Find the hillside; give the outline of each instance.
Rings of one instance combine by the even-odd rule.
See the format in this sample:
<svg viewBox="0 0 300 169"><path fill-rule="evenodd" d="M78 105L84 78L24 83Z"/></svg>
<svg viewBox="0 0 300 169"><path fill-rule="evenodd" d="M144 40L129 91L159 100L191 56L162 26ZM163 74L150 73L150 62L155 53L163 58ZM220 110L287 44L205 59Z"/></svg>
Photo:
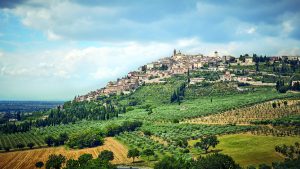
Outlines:
<svg viewBox="0 0 300 169"><path fill-rule="evenodd" d="M244 81L233 76L236 70L219 71L206 69L195 69L184 73L162 78L159 81L139 84L136 88L127 93L102 94L91 100L80 97L68 102L63 105L53 109L26 117L16 123L10 122L1 125L0 145L2 152L0 156L4 161L2 168L14 168L32 166L39 161L46 162L49 155L57 151L65 155L67 159L71 158L76 161L80 154L90 153L94 158L105 149L111 150L115 155L114 164L121 164L153 167L167 156L173 156L180 160L188 162L201 156L209 158L216 151L230 156L239 164L244 167L251 165L257 166L263 163L269 165L276 161L284 161L283 155L275 151L275 146L286 144L290 145L299 141L300 137L299 119L300 113L300 95L296 88L280 81L276 85L254 81ZM195 146L197 142L201 144L201 140L210 136L216 136L220 144L215 148L210 147L205 150ZM134 164L127 156L127 152L134 149L141 152ZM243 75L244 78L259 77L262 72L249 75ZM39 158L30 158L35 153L41 154ZM251 149L251 146L256 146L260 149ZM276 78L280 78L281 74L276 74ZM112 142L119 147L112 147ZM247 144L247 147L242 147L241 144ZM147 155L146 150L153 153ZM30 161L23 161L29 157ZM246 65L245 70L250 71ZM282 88L288 88L284 92ZM237 150L243 152L237 154ZM268 146L264 146L271 142ZM13 159L14 163L10 163Z"/></svg>

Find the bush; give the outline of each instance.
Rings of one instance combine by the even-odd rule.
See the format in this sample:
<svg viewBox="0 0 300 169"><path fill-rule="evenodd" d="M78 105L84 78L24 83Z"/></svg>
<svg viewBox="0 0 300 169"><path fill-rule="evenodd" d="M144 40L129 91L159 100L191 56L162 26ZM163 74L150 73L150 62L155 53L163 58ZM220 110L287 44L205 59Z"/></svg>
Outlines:
<svg viewBox="0 0 300 169"><path fill-rule="evenodd" d="M120 125L112 124L105 127L104 132L106 135L107 136L114 136L122 132L127 131L133 131L139 127L143 126L142 125L142 122L138 121L125 121Z"/></svg>
<svg viewBox="0 0 300 169"><path fill-rule="evenodd" d="M9 146L5 146L7 147L4 147L4 149L6 152L10 151L11 148Z"/></svg>
<svg viewBox="0 0 300 169"><path fill-rule="evenodd" d="M286 93L288 91L289 87L287 86L283 86L279 88L278 92L281 93Z"/></svg>
<svg viewBox="0 0 300 169"><path fill-rule="evenodd" d="M175 123L179 123L179 120L177 119L175 119L171 122Z"/></svg>
<svg viewBox="0 0 300 169"><path fill-rule="evenodd" d="M63 163L65 162L66 158L66 157L60 154L58 155L51 154L48 159L46 163L46 169L52 169L52 168L56 169L60 169Z"/></svg>
<svg viewBox="0 0 300 169"><path fill-rule="evenodd" d="M99 159L102 160L112 161L114 159L114 155L112 151L106 150L102 151L101 152L98 156Z"/></svg>
<svg viewBox="0 0 300 169"><path fill-rule="evenodd" d="M197 160L194 166L196 166L196 168L214 168L231 169L241 169L241 167L237 164L234 161L230 156L222 154L212 154L205 157L206 158L201 158Z"/></svg>
<svg viewBox="0 0 300 169"><path fill-rule="evenodd" d="M259 169L271 169L272 167L265 164L260 164L259 167Z"/></svg>
<svg viewBox="0 0 300 169"><path fill-rule="evenodd" d="M36 162L35 166L38 168L42 168L44 165L45 164L41 161L37 162Z"/></svg>
<svg viewBox="0 0 300 169"><path fill-rule="evenodd" d="M66 168L69 169L75 169L80 167L78 166L80 166L78 161L73 159L69 159L66 164Z"/></svg>
<svg viewBox="0 0 300 169"><path fill-rule="evenodd" d="M239 82L238 81L238 86L241 87L246 86L250 86L250 84L249 83Z"/></svg>
<svg viewBox="0 0 300 169"><path fill-rule="evenodd" d="M22 143L19 143L15 146L17 146L17 148L21 149L25 147L26 146Z"/></svg>
<svg viewBox="0 0 300 169"><path fill-rule="evenodd" d="M191 162L190 161L186 161L181 158L169 157L167 156L165 157L157 163L155 164L154 169L187 169L192 168Z"/></svg>
<svg viewBox="0 0 300 169"><path fill-rule="evenodd" d="M35 144L31 142L26 145L31 149L33 148Z"/></svg>
<svg viewBox="0 0 300 169"><path fill-rule="evenodd" d="M92 160L93 158L92 154L82 154L78 159L78 161L80 165L81 166L82 166L86 165L88 161Z"/></svg>
<svg viewBox="0 0 300 169"><path fill-rule="evenodd" d="M152 134L151 131L147 130L145 130L143 131L144 135L149 136L153 135Z"/></svg>

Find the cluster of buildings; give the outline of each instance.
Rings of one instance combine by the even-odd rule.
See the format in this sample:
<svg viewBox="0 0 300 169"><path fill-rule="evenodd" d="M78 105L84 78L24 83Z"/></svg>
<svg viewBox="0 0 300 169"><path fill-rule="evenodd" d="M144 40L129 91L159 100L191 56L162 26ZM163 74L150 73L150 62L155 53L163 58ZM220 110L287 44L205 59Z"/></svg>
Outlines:
<svg viewBox="0 0 300 169"><path fill-rule="evenodd" d="M107 96L115 94L127 94L134 91L140 86L144 84L155 83L164 83L164 79L172 76L178 74L184 74L191 70L199 69L205 66L210 67L215 67L222 62L222 58L218 56L218 54L216 51L214 56L205 56L201 54L192 55L184 54L179 51L174 50L171 57L166 57L139 67L138 70L130 72L124 77L115 81L111 81L104 87L95 91L92 91L85 95L79 96L75 98L76 101L93 100L102 95L107 95Z"/></svg>
<svg viewBox="0 0 300 169"><path fill-rule="evenodd" d="M242 61L232 56L225 56L219 57L217 50L213 56L205 56L201 54L189 55L191 54L184 54L174 49L173 53L171 57L166 57L139 67L138 70L130 72L124 77L115 81L111 81L104 87L95 91L92 91L85 95L79 96L74 99L77 101L86 101L94 100L103 95L108 96L116 94L128 94L136 90L140 86L144 84L157 83L165 83L164 79L172 76L173 75L184 74L191 70L204 69L207 71L217 71L226 72L221 76L220 81L230 81L234 80L241 81L249 81L249 79L244 79L244 77L237 78L227 70L228 64L235 65L254 65L253 58L251 57L247 57ZM193 84L200 82L204 80L204 78L192 78L190 83ZM278 58L272 58L274 61Z"/></svg>

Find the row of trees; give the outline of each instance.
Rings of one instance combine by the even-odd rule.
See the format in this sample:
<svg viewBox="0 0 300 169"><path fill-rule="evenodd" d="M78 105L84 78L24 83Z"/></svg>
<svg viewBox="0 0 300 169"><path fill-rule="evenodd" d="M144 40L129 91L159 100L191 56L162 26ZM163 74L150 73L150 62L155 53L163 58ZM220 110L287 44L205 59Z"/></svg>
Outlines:
<svg viewBox="0 0 300 169"><path fill-rule="evenodd" d="M189 160L181 158L182 157L176 157L172 156L172 157L167 156L165 157L157 163L155 164L154 169L197 169L201 168L206 169L241 169L241 168L230 156L222 154L216 154L218 153L214 154L211 154L204 157L200 157L196 160L189 159Z"/></svg>
<svg viewBox="0 0 300 169"><path fill-rule="evenodd" d="M270 124L274 126L283 126L287 127L291 126L296 128L300 126L300 116L298 115L293 115L291 116L290 116L274 119L261 120L257 121L253 121L250 123L255 124L259 124L257 125L261 124L265 125Z"/></svg>
<svg viewBox="0 0 300 169"><path fill-rule="evenodd" d="M123 123L119 124L112 124L105 127L103 128L105 129L100 130L92 131L94 130L87 131L83 133L78 133L74 134L69 137L66 133L61 133L58 138L55 138L51 136L46 137L45 139L45 143L49 146L55 146L64 145L65 143L71 148L78 148L93 147L101 145L103 145L104 141L104 137L109 136L114 136L122 132L128 131L127 132L136 130L137 128L142 126L142 122L138 121L124 121Z"/></svg>
<svg viewBox="0 0 300 169"><path fill-rule="evenodd" d="M64 145L69 139L69 137L67 133L60 133L58 137L56 138L55 138L52 136L47 136L44 140L46 144L50 147L51 146L55 146Z"/></svg>
<svg viewBox="0 0 300 169"><path fill-rule="evenodd" d="M24 132L29 131L32 127L32 121L26 121L24 122L23 122L19 124L7 122L4 124L0 125L0 131L4 133L9 133Z"/></svg>
<svg viewBox="0 0 300 169"><path fill-rule="evenodd" d="M151 149L148 149L150 148L144 150L141 152L137 149L135 147L134 149L130 149L128 152L127 156L128 158L132 158L134 163L135 158L140 158L138 157L142 155L147 156L148 159L148 161L150 156L155 156L155 152Z"/></svg>
<svg viewBox="0 0 300 169"><path fill-rule="evenodd" d="M71 123L76 121L84 119L87 120L108 120L115 117L118 117L118 114L123 113L127 110L123 108L125 107L119 106L119 107L111 104L111 103L103 105L98 105L97 102L73 102L68 104L64 104L63 108L54 109L50 110L49 116L45 119L39 120L36 121L36 126L39 127L49 126L51 125L66 124Z"/></svg>
<svg viewBox="0 0 300 169"><path fill-rule="evenodd" d="M70 137L69 142L68 140L67 145L71 148L79 148L81 149L87 147L94 147L98 146L103 145L104 141L103 137L99 134L92 132L87 132L83 133L79 133L74 135Z"/></svg>
<svg viewBox="0 0 300 169"><path fill-rule="evenodd" d="M66 102L63 106L56 109L52 109L47 112L50 115L44 119L38 119L35 121L25 121L17 124L15 123L8 122L5 124L0 125L0 131L4 133L9 133L24 132L28 131L33 127L39 127L52 126L62 124L74 123L74 122L85 119L86 120L108 120L116 117L120 114L126 112L126 108L123 106L117 106L112 104L111 102L107 104L100 105L96 102Z"/></svg>
<svg viewBox="0 0 300 169"><path fill-rule="evenodd" d="M80 169L93 168L110 169L114 169L118 168L116 166L111 164L110 161L114 160L114 156L113 152L106 150L104 150L99 154L97 158L93 159L93 158L92 154L84 154L80 156L77 160L73 159L71 159L67 160L66 157L61 154L57 155L53 154L51 154L46 162L45 167L47 169L58 169L62 168L63 164L65 169ZM34 165L38 168L43 168L44 164L41 160Z"/></svg>

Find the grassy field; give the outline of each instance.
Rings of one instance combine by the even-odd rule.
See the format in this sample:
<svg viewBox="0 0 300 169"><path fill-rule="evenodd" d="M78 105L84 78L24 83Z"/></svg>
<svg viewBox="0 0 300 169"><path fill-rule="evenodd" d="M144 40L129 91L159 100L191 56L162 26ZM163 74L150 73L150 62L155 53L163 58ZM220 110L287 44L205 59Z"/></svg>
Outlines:
<svg viewBox="0 0 300 169"><path fill-rule="evenodd" d="M111 163L118 164L127 164L131 163L131 159L127 159L127 148L121 144L113 138L106 138L104 145L96 147L77 150L68 150L63 147L58 147L38 149L22 151L18 151L5 153L0 153L0 169L12 169L10 168L18 169L28 169L35 168L35 163L39 161L43 161L45 163L48 158L49 154L61 154L65 156L69 159L71 158L76 159L81 155L85 153L92 154L95 159L101 151L106 150L111 150L114 154L114 159Z"/></svg>
<svg viewBox="0 0 300 169"><path fill-rule="evenodd" d="M270 164L273 162L283 161L283 157L276 153L274 149L276 145L284 144L291 145L296 142L300 142L300 137L284 137L264 136L260 136L248 134L234 134L232 135L225 135L218 138L220 142L215 149L217 150L221 150L221 154L222 153L229 155L238 163L242 166L257 165L263 163Z"/></svg>

